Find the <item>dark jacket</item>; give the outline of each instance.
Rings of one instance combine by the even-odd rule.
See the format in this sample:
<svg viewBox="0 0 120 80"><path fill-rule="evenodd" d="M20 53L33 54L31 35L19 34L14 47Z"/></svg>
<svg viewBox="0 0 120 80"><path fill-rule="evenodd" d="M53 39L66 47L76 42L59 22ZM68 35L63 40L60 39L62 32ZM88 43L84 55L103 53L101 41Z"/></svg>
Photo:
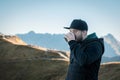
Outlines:
<svg viewBox="0 0 120 80"><path fill-rule="evenodd" d="M78 41L73 40L68 43L70 47L71 54L70 55L70 62L67 75L66 80L98 80L98 75L101 59L104 52L104 46L103 39L101 38L97 38L96 34L94 33L90 35L88 35L88 36L85 40L81 42L76 42Z"/></svg>

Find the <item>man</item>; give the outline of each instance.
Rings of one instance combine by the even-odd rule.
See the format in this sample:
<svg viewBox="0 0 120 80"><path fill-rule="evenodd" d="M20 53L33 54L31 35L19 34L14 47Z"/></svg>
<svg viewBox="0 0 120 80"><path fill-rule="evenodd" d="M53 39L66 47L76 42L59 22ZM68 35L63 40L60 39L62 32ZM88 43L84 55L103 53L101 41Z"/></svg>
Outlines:
<svg viewBox="0 0 120 80"><path fill-rule="evenodd" d="M80 19L76 19L71 23L70 27L64 27L65 29L69 29L70 32L65 35L65 39L66 39L70 47L70 62L67 74L66 80L98 80L98 75L101 59L104 52L104 45L103 40L102 38L98 38L95 33L93 33L87 36L88 27L86 22Z"/></svg>

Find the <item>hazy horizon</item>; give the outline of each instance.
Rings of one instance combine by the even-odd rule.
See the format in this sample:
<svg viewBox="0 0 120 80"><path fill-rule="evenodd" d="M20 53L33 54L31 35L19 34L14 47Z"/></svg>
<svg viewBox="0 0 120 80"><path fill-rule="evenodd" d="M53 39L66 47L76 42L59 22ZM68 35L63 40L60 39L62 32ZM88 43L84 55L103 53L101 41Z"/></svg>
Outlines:
<svg viewBox="0 0 120 80"><path fill-rule="evenodd" d="M23 34L27 34L31 32L37 34L46 34L55 35L53 34L58 35L62 35L66 33L42 33L36 32L32 30L31 31L20 33L13 34L9 34L1 33L0 31L1 34L8 35L14 35ZM117 39L113 34L109 33L102 36L99 36L96 32L96 34L99 38L102 37L106 36L110 34L118 41L120 41L120 40ZM92 33L88 33L87 35L91 34Z"/></svg>

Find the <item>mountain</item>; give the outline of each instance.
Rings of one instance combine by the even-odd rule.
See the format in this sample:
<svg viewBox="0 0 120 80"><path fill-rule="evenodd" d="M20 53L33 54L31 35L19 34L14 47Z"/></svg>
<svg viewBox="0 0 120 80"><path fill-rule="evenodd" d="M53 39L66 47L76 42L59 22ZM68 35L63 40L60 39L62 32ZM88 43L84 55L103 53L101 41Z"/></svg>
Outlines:
<svg viewBox="0 0 120 80"><path fill-rule="evenodd" d="M62 34L47 34L49 33L43 34L36 33L33 31L28 32L30 33L22 34L17 34L17 36L18 36L24 41L28 44L30 44L44 47L51 49L64 50L69 50L69 49L66 42L64 40L64 35Z"/></svg>
<svg viewBox="0 0 120 80"><path fill-rule="evenodd" d="M105 41L104 40L105 50L104 55L102 56L109 57L113 57L118 56L118 55L115 50L114 50L110 44Z"/></svg>
<svg viewBox="0 0 120 80"><path fill-rule="evenodd" d="M65 42L64 38L64 34L50 34L46 33L46 34L35 33L34 31L30 31L29 33L23 34L17 34L17 36L18 36L24 41L28 44L31 44L44 47L52 49L62 50L69 51L69 47L67 43ZM113 34L109 34L103 37L105 40L105 52L103 56L108 57L115 57L120 55L120 45L119 45L117 40L111 35Z"/></svg>
<svg viewBox="0 0 120 80"><path fill-rule="evenodd" d="M22 40L20 38L16 37L18 41L17 42L15 41L13 36L12 36L8 38L7 39L6 41L6 37L2 38L0 36L0 80L64 80L67 72L69 62L68 57L69 59L69 54L68 56L67 52L54 50L49 49L35 46L32 45L22 44L21 43ZM99 79L100 80L118 80L120 79L119 75L120 73L120 63L118 62L114 62L112 63L103 64L100 66Z"/></svg>
<svg viewBox="0 0 120 80"><path fill-rule="evenodd" d="M112 34L107 34L109 35L104 36L104 41L112 47L110 48L113 48L116 54L119 55L120 55L120 45L119 41L116 40ZM110 50L110 49L109 48L109 50Z"/></svg>

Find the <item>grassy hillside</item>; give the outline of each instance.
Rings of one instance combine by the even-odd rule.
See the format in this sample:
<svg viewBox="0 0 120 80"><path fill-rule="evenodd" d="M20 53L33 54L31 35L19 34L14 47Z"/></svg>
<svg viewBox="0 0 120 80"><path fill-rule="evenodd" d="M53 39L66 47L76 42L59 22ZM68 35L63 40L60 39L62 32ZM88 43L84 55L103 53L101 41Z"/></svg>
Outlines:
<svg viewBox="0 0 120 80"><path fill-rule="evenodd" d="M99 80L120 80L120 62L112 62L110 63L102 64L99 72Z"/></svg>
<svg viewBox="0 0 120 80"><path fill-rule="evenodd" d="M35 48L34 46L24 45L17 45L10 42L6 40L2 39L0 39L0 80L64 80L64 79L66 75L68 65L68 61L66 60L64 56L68 57L65 54L65 52L52 50L49 50L41 48Z"/></svg>
<svg viewBox="0 0 120 80"><path fill-rule="evenodd" d="M7 41L3 39L0 39L0 60L29 60L44 59L66 59L64 57L59 54L59 53L63 53L59 51L58 53L58 51L43 49L45 48L37 48L33 46L27 45L18 45L12 44L12 43Z"/></svg>
<svg viewBox="0 0 120 80"><path fill-rule="evenodd" d="M8 62L0 63L1 67L0 65L0 80L64 80L66 74L68 63L66 61L58 60L43 60L39 59L41 60L31 60L30 62L30 60L15 62Z"/></svg>
<svg viewBox="0 0 120 80"><path fill-rule="evenodd" d="M8 40L0 39L0 80L65 80L65 77L66 75L69 62L68 61L68 54L62 51L49 50L42 48L38 48L28 45L17 45L10 42ZM110 63L108 64L102 64L100 69L99 76L99 80L120 80L120 63Z"/></svg>

